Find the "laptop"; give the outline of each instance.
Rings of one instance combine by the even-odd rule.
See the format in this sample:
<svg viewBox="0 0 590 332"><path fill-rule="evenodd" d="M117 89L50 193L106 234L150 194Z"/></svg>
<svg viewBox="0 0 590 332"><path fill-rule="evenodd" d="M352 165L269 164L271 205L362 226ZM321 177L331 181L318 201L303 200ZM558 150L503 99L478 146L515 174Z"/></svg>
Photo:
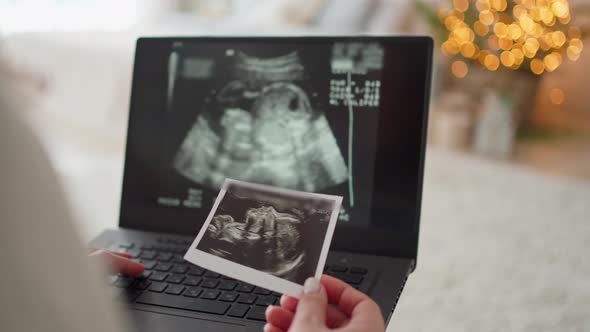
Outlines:
<svg viewBox="0 0 590 332"><path fill-rule="evenodd" d="M324 273L341 279L367 294L378 303L386 320L390 318L409 274L416 268L433 44L429 37L246 37L140 38L136 46L119 225L118 229L105 231L92 241L92 246L126 251L146 265L144 275L134 279L123 276L112 276L113 297L127 304L139 331L260 331L264 323L264 311L268 305L278 303L281 294L235 280L186 262L183 256L205 220L225 178L342 196L343 203Z"/></svg>

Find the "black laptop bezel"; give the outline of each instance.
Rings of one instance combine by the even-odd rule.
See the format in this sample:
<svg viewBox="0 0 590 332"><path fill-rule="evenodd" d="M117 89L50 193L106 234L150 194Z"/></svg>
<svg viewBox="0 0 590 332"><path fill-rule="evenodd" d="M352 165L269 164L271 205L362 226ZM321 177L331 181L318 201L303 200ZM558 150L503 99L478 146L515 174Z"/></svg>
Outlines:
<svg viewBox="0 0 590 332"><path fill-rule="evenodd" d="M416 109L419 113L420 130L414 132L420 151L416 151L419 158L416 162L418 175L415 183L417 191L414 215L406 217L413 219L408 223L412 226L402 231L375 228L370 229L339 225L334 236L331 249L351 252L393 257L401 257L415 260L417 256L418 241L420 218L428 116L431 81L433 40L429 37L393 37L387 36L321 37L312 37L144 37L137 40L136 51L140 48L140 44L153 42L170 41L194 42L224 39L230 44L232 40L273 41L285 39L304 42L315 41L335 42L340 41L372 41L397 42L407 46L408 56L418 56L424 59L424 96L422 105L417 105ZM131 140L140 128L136 127L136 117L139 111L134 106L136 98L143 92L138 91L137 82L138 65L136 52L133 73L127 138L119 224L120 228L125 228L148 231L190 235L185 230L172 228L164 221L171 218L190 218L190 211L180 211L170 212L170 210L156 207L137 207L126 203L132 193L129 175L137 171L131 167L137 163L130 159ZM375 165L377 170L383 163L379 160L388 152L378 149ZM386 128L379 126L378 141L387 137ZM375 186L380 185L376 175L374 181ZM371 213L381 213L376 210Z"/></svg>

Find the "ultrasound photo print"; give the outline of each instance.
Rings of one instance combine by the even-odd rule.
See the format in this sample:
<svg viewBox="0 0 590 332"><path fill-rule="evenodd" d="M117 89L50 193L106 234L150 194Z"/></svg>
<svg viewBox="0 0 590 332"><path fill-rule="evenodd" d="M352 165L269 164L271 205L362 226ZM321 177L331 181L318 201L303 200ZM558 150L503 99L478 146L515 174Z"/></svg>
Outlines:
<svg viewBox="0 0 590 332"><path fill-rule="evenodd" d="M322 272L341 202L341 197L290 191L231 180L226 182L208 219L196 240L196 245L192 249L214 256L216 263L222 262L224 266L221 270L219 264L210 265L197 258L192 262L223 274L283 293L293 293L302 285L307 278L317 276ZM296 284L285 290L281 280ZM261 284L259 273L271 278Z"/></svg>

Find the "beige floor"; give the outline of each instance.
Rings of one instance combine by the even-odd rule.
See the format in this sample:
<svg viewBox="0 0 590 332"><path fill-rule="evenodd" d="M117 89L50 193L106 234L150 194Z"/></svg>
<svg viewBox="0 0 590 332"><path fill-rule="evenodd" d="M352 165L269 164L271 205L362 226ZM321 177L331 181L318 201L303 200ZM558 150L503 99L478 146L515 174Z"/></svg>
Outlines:
<svg viewBox="0 0 590 332"><path fill-rule="evenodd" d="M517 164L528 166L549 174L567 176L590 181L590 135L564 138L548 141L521 141L516 144L512 161Z"/></svg>

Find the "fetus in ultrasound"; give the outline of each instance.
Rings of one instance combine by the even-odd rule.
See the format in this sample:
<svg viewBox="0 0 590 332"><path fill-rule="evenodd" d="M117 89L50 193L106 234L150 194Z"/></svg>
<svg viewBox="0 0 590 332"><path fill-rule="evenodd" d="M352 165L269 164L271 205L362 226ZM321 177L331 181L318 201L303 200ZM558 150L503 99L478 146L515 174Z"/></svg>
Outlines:
<svg viewBox="0 0 590 332"><path fill-rule="evenodd" d="M229 178L305 191L315 191L346 182L347 178L347 167L325 116L321 111L313 109L307 93L297 83L302 79L304 68L296 52L273 58L257 58L238 52L227 84L215 94L215 102L204 106L192 127L186 135L173 161L174 168L186 178L215 190L220 188L225 178Z"/></svg>
<svg viewBox="0 0 590 332"><path fill-rule="evenodd" d="M235 220L231 215L223 214L214 216L205 233L204 241L209 244L208 252L217 256L241 263L247 262L249 267L283 278L291 280L296 279L298 271L305 261L305 252L300 244L302 220L295 214L278 212L273 206L264 206L248 209L243 220Z"/></svg>

